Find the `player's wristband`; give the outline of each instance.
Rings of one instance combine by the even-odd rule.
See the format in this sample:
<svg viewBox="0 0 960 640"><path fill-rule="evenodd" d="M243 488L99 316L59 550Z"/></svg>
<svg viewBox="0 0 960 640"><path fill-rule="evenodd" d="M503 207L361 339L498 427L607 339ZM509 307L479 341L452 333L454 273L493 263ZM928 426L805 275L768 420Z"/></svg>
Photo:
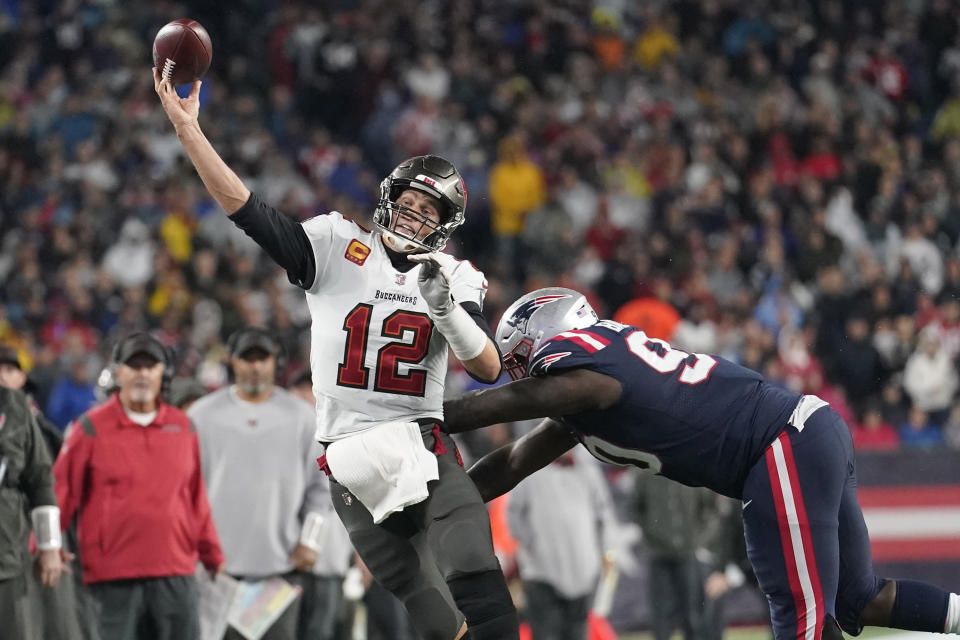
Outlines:
<svg viewBox="0 0 960 640"><path fill-rule="evenodd" d="M317 512L308 512L303 523L300 534L299 543L315 551L319 552L324 542L326 530L326 518L321 514Z"/></svg>
<svg viewBox="0 0 960 640"><path fill-rule="evenodd" d="M469 361L479 356L486 346L488 338L486 333L477 324L469 314L459 304L453 303L445 313L437 313L430 309L430 316L438 330L443 334L455 355L461 362Z"/></svg>
<svg viewBox="0 0 960 640"><path fill-rule="evenodd" d="M57 550L62 548L62 539L60 527L60 509L56 506L48 505L34 508L31 512L31 521L37 549L42 550Z"/></svg>

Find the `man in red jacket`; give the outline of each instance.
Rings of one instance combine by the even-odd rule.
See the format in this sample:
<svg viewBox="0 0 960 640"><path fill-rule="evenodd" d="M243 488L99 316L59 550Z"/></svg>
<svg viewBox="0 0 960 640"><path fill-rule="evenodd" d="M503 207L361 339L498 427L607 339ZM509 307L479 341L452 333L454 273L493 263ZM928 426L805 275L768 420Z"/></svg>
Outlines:
<svg viewBox="0 0 960 640"><path fill-rule="evenodd" d="M214 577L220 570L224 561L202 478L197 437L186 414L160 399L165 376L172 370L172 359L164 346L147 333L134 333L121 340L114 349L115 381L119 391L77 419L71 426L54 468L56 495L62 511L61 523L69 523L77 513L79 549L84 578L97 604L102 640L200 640L196 590L193 576L198 558Z"/></svg>

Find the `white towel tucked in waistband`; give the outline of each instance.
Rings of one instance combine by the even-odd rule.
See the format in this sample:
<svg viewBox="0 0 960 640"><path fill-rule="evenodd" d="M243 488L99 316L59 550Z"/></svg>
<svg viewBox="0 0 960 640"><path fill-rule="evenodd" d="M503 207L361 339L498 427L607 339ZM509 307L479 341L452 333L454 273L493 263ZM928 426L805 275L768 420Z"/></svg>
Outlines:
<svg viewBox="0 0 960 640"><path fill-rule="evenodd" d="M829 404L817 396L813 395L803 395L788 420L788 424L795 427L798 431L802 431L808 418L817 410Z"/></svg>
<svg viewBox="0 0 960 640"><path fill-rule="evenodd" d="M334 441L326 446L326 459L333 478L352 492L372 514L374 522L378 524L395 512L422 501L428 497L427 481L438 479L438 463L435 455L425 447L418 424L414 422L393 422L380 425L352 436Z"/></svg>

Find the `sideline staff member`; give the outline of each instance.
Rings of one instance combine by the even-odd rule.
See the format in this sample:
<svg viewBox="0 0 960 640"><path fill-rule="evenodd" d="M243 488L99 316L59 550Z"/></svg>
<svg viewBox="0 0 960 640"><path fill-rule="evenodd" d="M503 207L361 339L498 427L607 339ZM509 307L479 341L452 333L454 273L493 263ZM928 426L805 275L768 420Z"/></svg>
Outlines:
<svg viewBox="0 0 960 640"><path fill-rule="evenodd" d="M63 570L59 514L52 485L51 460L26 397L22 392L0 387L0 622L15 637L26 637L24 607L26 591L25 570L29 569L25 557L28 547L29 528L26 515L28 507L38 550L37 562L42 585L55 586Z"/></svg>
<svg viewBox="0 0 960 640"><path fill-rule="evenodd" d="M222 568L223 556L214 526L201 473L198 439L186 414L161 400L161 388L173 365L165 346L147 333L134 333L121 340L113 351L117 392L74 422L54 467L57 496L67 523L78 513L78 538L84 578L97 605L102 640L199 640L199 625L194 572L198 557L213 576Z"/></svg>

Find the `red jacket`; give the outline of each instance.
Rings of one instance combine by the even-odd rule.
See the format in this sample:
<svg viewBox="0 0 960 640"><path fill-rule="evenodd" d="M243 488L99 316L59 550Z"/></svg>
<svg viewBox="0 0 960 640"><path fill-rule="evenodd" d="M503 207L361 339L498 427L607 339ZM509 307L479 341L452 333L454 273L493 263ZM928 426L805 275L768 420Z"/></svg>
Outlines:
<svg viewBox="0 0 960 640"><path fill-rule="evenodd" d="M122 408L116 393L110 400L93 408L74 422L54 466L55 489L64 527L77 513L79 545L84 581L89 583L128 578L193 575L198 557L208 569L221 566L223 558L201 474L198 439L187 416L177 408L162 403L153 422L145 427L131 421Z"/></svg>

